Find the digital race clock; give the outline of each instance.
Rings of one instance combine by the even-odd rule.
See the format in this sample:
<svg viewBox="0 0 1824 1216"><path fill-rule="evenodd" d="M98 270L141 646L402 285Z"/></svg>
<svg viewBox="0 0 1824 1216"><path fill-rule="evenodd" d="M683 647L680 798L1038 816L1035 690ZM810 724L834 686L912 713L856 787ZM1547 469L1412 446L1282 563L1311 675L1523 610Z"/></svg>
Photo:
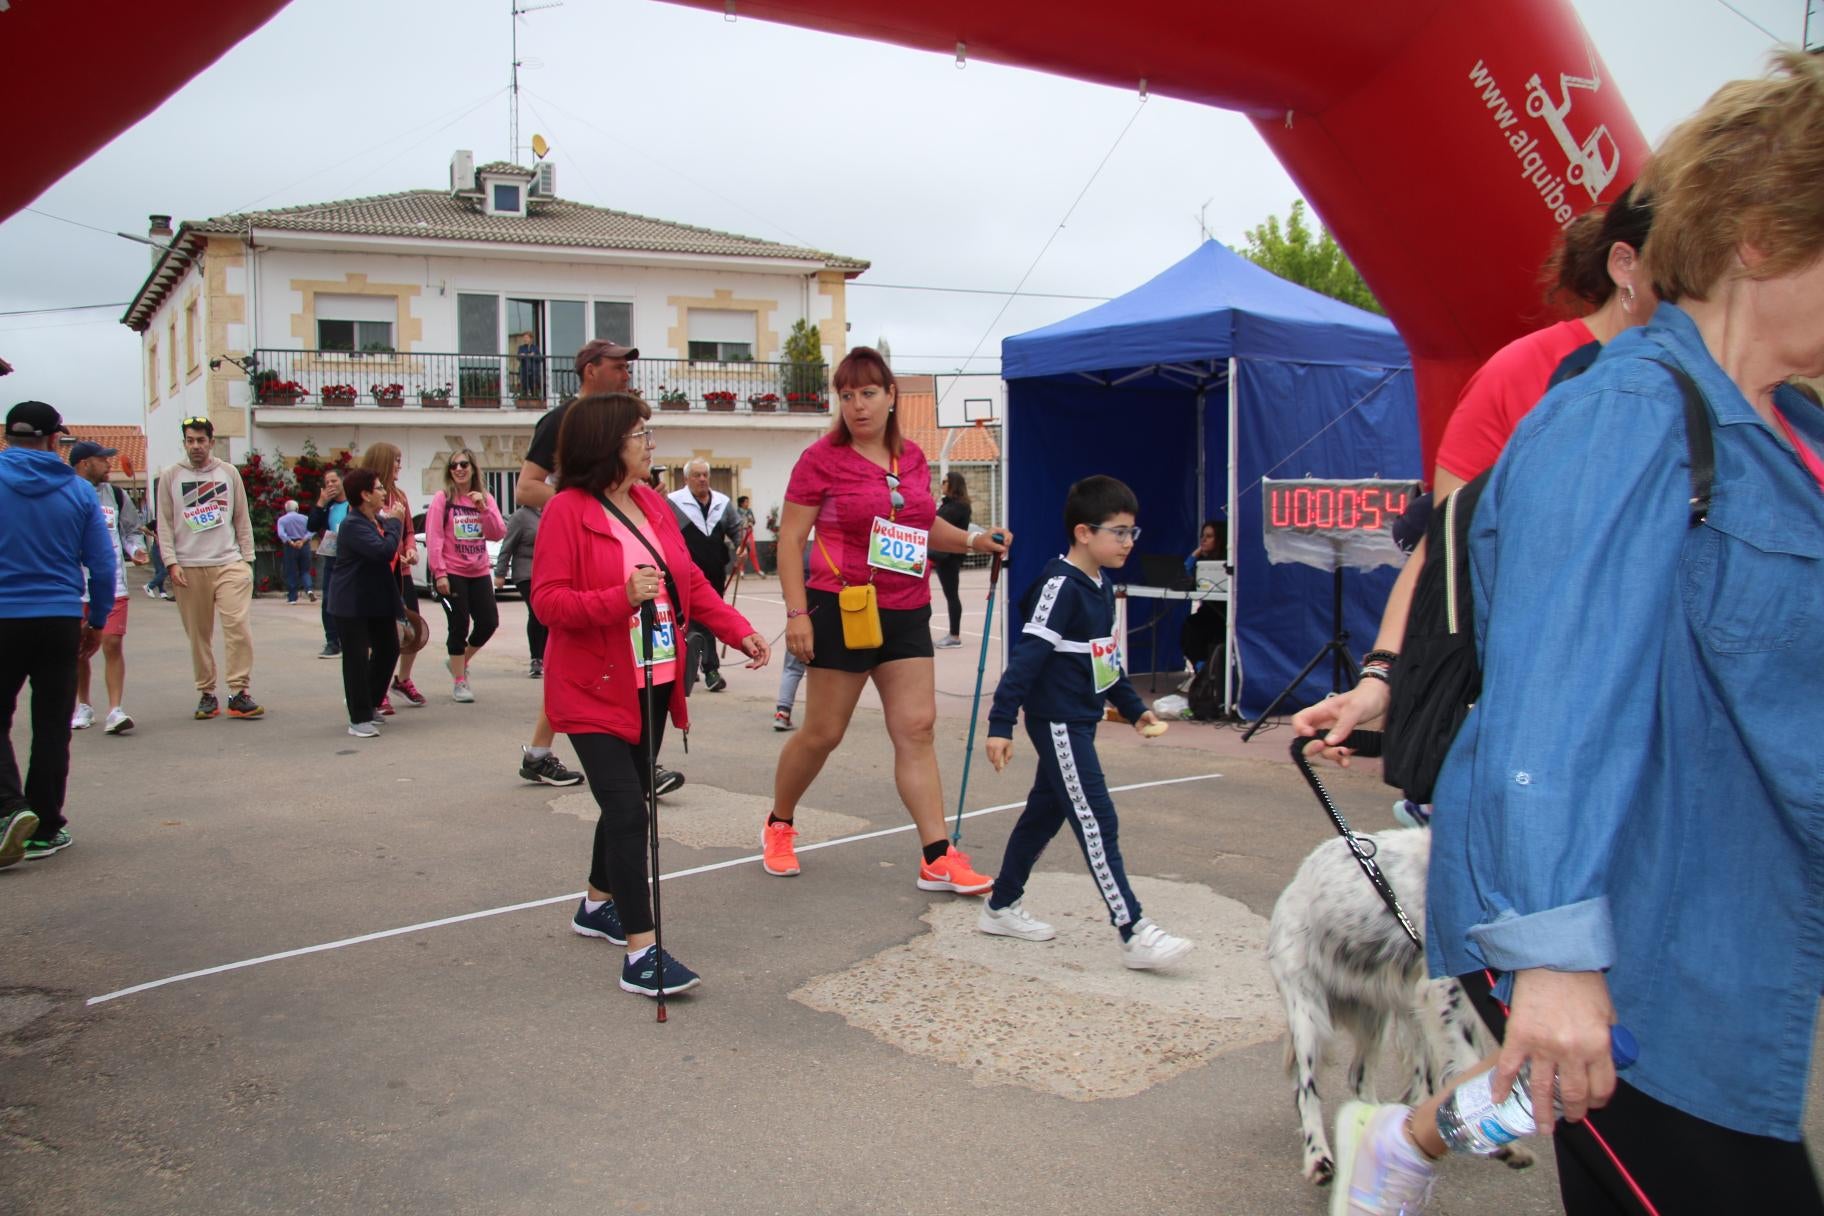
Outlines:
<svg viewBox="0 0 1824 1216"><path fill-rule="evenodd" d="M1392 538L1391 526L1421 491L1418 482L1409 480L1308 478L1296 480L1262 479L1264 541L1271 562L1296 562L1324 569L1359 568L1402 564L1404 555Z"/></svg>

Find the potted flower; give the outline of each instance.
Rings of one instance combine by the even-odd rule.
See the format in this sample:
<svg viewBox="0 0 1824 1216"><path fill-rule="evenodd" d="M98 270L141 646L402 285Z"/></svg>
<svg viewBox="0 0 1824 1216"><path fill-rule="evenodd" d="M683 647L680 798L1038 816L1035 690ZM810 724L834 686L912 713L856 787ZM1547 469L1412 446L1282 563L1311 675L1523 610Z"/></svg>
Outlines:
<svg viewBox="0 0 1824 1216"><path fill-rule="evenodd" d="M439 387L421 387L418 395L421 407L434 408L449 408L453 385L446 383Z"/></svg>
<svg viewBox="0 0 1824 1216"><path fill-rule="evenodd" d="M808 392L791 392L786 395L787 411L795 413L827 413L827 401L822 392L810 391Z"/></svg>
<svg viewBox="0 0 1824 1216"><path fill-rule="evenodd" d="M543 410L547 403L543 393L521 388L515 392L515 406L520 409Z"/></svg>
<svg viewBox="0 0 1824 1216"><path fill-rule="evenodd" d="M756 394L748 396L748 405L753 412L776 412L780 403L780 397L775 393L768 392L763 394Z"/></svg>
<svg viewBox="0 0 1824 1216"><path fill-rule="evenodd" d="M322 388L320 395L322 402L326 405L351 405L357 400L358 392L354 385L344 384L327 385Z"/></svg>
<svg viewBox="0 0 1824 1216"><path fill-rule="evenodd" d="M688 395L681 389L669 389L661 384L660 389L659 403L661 410L672 411L687 411L690 407L690 401Z"/></svg>
<svg viewBox="0 0 1824 1216"><path fill-rule="evenodd" d="M500 372L490 369L468 369L460 372L460 407L465 408L500 408Z"/></svg>
<svg viewBox="0 0 1824 1216"><path fill-rule="evenodd" d="M257 399L261 404L286 405L294 403L305 395L306 391L302 385L295 381L279 379L275 373L256 380L255 384Z"/></svg>
<svg viewBox="0 0 1824 1216"><path fill-rule="evenodd" d="M704 398L707 408L712 411L729 412L734 410L736 401L736 394L732 391L720 390L705 393Z"/></svg>
<svg viewBox="0 0 1824 1216"><path fill-rule="evenodd" d="M369 394L379 407L399 407L403 406L404 387L401 383L377 384L370 385Z"/></svg>

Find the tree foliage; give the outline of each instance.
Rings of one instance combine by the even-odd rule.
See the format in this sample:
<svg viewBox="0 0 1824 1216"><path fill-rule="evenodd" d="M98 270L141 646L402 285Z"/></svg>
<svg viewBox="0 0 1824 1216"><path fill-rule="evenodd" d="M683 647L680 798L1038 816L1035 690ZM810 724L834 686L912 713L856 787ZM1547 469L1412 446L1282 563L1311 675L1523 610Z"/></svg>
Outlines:
<svg viewBox="0 0 1824 1216"><path fill-rule="evenodd" d="M1283 225L1278 216L1269 216L1265 222L1245 233L1246 245L1239 253L1276 275L1359 308L1379 314L1385 313L1359 274L1330 233L1320 225L1313 226L1306 220L1304 200L1294 200Z"/></svg>

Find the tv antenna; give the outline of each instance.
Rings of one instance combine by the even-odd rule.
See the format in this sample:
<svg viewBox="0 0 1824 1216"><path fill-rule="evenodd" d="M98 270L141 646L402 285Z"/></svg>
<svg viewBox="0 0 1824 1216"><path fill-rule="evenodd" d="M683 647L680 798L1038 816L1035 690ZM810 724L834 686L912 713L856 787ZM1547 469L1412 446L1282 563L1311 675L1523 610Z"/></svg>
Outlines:
<svg viewBox="0 0 1824 1216"><path fill-rule="evenodd" d="M521 67L543 67L542 60L521 60L517 50L517 36L520 19L528 13L562 6L562 0L549 0L543 3L525 4L518 0L510 0L511 26L510 129L509 160L518 164L520 118L519 109L520 94L519 73Z"/></svg>

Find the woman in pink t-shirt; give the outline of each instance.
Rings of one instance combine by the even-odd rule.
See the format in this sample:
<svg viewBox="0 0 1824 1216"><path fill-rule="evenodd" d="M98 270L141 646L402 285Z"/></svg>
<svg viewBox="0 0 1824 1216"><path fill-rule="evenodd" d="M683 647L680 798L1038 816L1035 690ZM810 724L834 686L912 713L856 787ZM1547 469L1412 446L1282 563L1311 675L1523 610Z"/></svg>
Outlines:
<svg viewBox="0 0 1824 1216"><path fill-rule="evenodd" d="M453 700L464 703L475 700L468 681L468 664L498 628L499 617L490 574L492 565L485 544L503 539L506 525L493 497L477 487L476 459L472 451L463 447L451 453L446 463L445 488L433 495L425 516L427 566L447 618L447 665L453 680Z"/></svg>
<svg viewBox="0 0 1824 1216"><path fill-rule="evenodd" d="M808 667L803 725L784 746L775 772L775 803L762 832L764 869L777 877L800 873L793 845L796 805L842 739L863 689L871 679L879 695L893 746L897 789L920 834L923 853L917 884L922 889L981 895L992 886L946 838L942 793L933 737L936 713L929 560L930 553L1005 553L1011 533L958 528L937 517L926 456L899 433L896 378L878 351L858 346L845 357L833 376L841 410L830 431L802 454L789 481L778 534L778 569L787 612L787 650ZM878 602L882 644L853 650L845 644L837 597L843 589L872 584ZM814 526L817 539L809 551L809 579L805 577L806 544Z"/></svg>

